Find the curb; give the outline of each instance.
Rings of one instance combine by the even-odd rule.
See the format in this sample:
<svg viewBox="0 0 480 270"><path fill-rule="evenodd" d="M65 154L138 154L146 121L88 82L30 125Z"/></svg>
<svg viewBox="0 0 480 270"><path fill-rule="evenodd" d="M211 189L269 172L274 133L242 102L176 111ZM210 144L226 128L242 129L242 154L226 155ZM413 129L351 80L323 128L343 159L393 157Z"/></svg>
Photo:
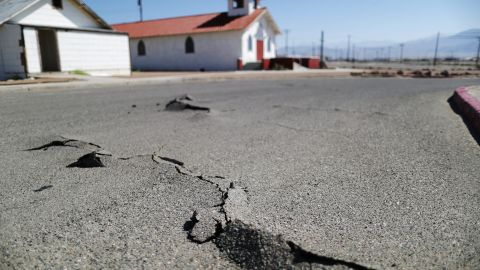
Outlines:
<svg viewBox="0 0 480 270"><path fill-rule="evenodd" d="M220 79L205 78L195 77L167 77L163 78L159 78L146 80L141 79L135 80L121 80L117 81L97 82L80 82L58 83L38 84L26 85L4 86L0 87L0 92L17 91L30 91L39 90L43 91L54 90L62 90L67 89L71 90L80 89L96 89L105 87L126 86L143 86L158 85L167 84L199 82L210 82L223 81Z"/></svg>
<svg viewBox="0 0 480 270"><path fill-rule="evenodd" d="M453 103L456 105L459 112L464 118L468 125L470 125L474 132L478 135L480 135L480 100L478 100L474 97L470 95L468 91L468 87L461 87L456 90L452 98Z"/></svg>
<svg viewBox="0 0 480 270"><path fill-rule="evenodd" d="M52 90L62 90L67 89L71 90L76 89L93 89L106 87L125 86L145 86L171 84L186 83L219 82L235 80L254 79L254 80L263 79L277 80L280 78L300 77L298 78L321 77L325 76L333 78L350 76L350 70L335 70L337 71L317 72L270 72L235 72L224 74L213 74L210 76L200 75L202 74L181 76L143 78L133 79L124 79L104 81L94 81L90 82L84 81L78 81L63 83L28 84L24 85L0 86L0 92L17 91Z"/></svg>

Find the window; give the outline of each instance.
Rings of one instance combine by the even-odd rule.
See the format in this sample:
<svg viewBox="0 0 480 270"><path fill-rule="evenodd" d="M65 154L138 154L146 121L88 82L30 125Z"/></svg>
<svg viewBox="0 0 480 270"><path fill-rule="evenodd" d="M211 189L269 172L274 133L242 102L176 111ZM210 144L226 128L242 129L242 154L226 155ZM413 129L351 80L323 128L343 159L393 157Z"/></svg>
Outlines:
<svg viewBox="0 0 480 270"><path fill-rule="evenodd" d="M146 54L146 49L145 44L143 40L139 41L137 48L137 52L138 56L145 56Z"/></svg>
<svg viewBox="0 0 480 270"><path fill-rule="evenodd" d="M244 8L244 0L233 0L233 8L240 9L240 8Z"/></svg>
<svg viewBox="0 0 480 270"><path fill-rule="evenodd" d="M267 51L270 52L271 52L272 47L272 43L270 38L267 38Z"/></svg>
<svg viewBox="0 0 480 270"><path fill-rule="evenodd" d="M253 51L253 40L252 36L249 36L248 43L248 51L251 51L249 52Z"/></svg>
<svg viewBox="0 0 480 270"><path fill-rule="evenodd" d="M63 5L62 0L52 0L52 4L54 8L59 9L63 9Z"/></svg>
<svg viewBox="0 0 480 270"><path fill-rule="evenodd" d="M190 37L189 36L186 40L185 45L185 51L187 54L191 54L195 53L195 47L193 39Z"/></svg>

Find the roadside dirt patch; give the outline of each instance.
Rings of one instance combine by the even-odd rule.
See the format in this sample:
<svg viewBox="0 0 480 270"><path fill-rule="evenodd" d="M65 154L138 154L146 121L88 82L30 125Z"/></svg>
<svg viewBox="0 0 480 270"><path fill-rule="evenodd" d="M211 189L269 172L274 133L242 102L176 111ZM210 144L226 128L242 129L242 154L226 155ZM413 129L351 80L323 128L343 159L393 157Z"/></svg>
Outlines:
<svg viewBox="0 0 480 270"><path fill-rule="evenodd" d="M411 70L409 69L402 69L395 71L388 69L370 69L365 71L353 72L351 74L352 77L382 77L386 78L393 77L416 78L444 78L467 77L480 77L480 71L474 71L476 70L468 71L450 71L446 70L426 69Z"/></svg>

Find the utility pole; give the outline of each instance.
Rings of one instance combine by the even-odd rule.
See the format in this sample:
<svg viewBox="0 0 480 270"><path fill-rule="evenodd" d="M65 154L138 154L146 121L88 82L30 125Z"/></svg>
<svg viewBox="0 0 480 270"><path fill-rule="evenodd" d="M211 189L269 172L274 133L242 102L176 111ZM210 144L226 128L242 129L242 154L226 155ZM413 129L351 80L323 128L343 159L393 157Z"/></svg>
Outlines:
<svg viewBox="0 0 480 270"><path fill-rule="evenodd" d="M285 42L285 56L287 56L288 58L289 52L289 34L290 30L289 29L285 29L285 33L286 37Z"/></svg>
<svg viewBox="0 0 480 270"><path fill-rule="evenodd" d="M434 66L436 66L437 62L438 50L439 46L440 34L439 32L437 35L436 43L435 52L433 63Z"/></svg>
<svg viewBox="0 0 480 270"><path fill-rule="evenodd" d="M352 36L348 35L347 51L346 57L346 61L349 62L350 60L350 47L351 37Z"/></svg>
<svg viewBox="0 0 480 270"><path fill-rule="evenodd" d="M390 45L388 48L388 62L392 61L391 60L391 49L392 49Z"/></svg>
<svg viewBox="0 0 480 270"><path fill-rule="evenodd" d="M320 66L323 67L324 57L324 31L322 31L321 33L321 37L320 54Z"/></svg>
<svg viewBox="0 0 480 270"><path fill-rule="evenodd" d="M143 21L143 4L142 0L138 0L138 3L140 15L140 21Z"/></svg>
<svg viewBox="0 0 480 270"><path fill-rule="evenodd" d="M405 44L401 43L403 44L400 44L400 58L399 60L401 64L403 61L404 48Z"/></svg>
<svg viewBox="0 0 480 270"><path fill-rule="evenodd" d="M356 48L355 44L353 44L352 49L352 62L355 63L355 57L356 59L355 52Z"/></svg>
<svg viewBox="0 0 480 270"><path fill-rule="evenodd" d="M295 41L293 38L292 43L292 54L294 57L296 53L295 48Z"/></svg>

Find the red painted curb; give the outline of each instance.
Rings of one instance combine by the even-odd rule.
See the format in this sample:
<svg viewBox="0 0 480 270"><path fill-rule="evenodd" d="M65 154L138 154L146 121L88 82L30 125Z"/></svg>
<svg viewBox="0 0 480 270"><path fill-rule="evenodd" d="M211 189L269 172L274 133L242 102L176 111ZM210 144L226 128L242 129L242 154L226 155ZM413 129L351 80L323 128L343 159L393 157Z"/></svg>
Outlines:
<svg viewBox="0 0 480 270"><path fill-rule="evenodd" d="M453 101L462 115L468 122L477 134L480 135L480 100L470 95L467 87L461 87L456 90L453 96Z"/></svg>

